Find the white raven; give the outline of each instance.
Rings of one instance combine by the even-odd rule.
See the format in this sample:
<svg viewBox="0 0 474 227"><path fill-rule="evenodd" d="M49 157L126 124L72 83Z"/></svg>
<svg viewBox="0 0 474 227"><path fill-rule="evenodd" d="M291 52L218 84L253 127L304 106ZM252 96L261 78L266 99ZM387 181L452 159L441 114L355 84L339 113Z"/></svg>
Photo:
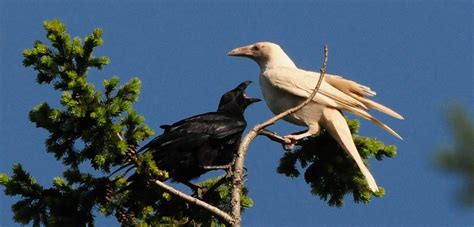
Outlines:
<svg viewBox="0 0 474 227"><path fill-rule="evenodd" d="M396 132L367 112L369 108L377 110L399 119L404 119L401 115L386 107L367 98L377 94L368 87L336 75L326 75L318 92L310 103L300 110L283 119L294 124L309 127L306 132L285 137L295 142L303 138L317 134L321 126L328 131L331 135L356 163L365 177L371 190L375 192L378 188L375 180L363 162L358 152L345 119L341 111L346 111L369 120L395 136L402 139ZM260 85L263 96L269 108L274 114L278 114L303 102L312 92L320 76L319 73L299 69L278 44L267 42L261 42L234 49L227 54L231 56L240 56L249 58L255 61L260 67Z"/></svg>

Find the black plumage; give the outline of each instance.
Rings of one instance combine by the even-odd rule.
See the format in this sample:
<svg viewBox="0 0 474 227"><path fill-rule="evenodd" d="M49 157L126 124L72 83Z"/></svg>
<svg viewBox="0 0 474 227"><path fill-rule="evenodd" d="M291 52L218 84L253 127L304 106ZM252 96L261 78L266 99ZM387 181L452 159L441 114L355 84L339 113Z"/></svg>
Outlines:
<svg viewBox="0 0 474 227"><path fill-rule="evenodd" d="M217 112L210 112L190 117L177 122L171 125L164 125L160 127L164 129L163 134L155 138L138 151L151 152L156 163L159 169L166 170L173 180L185 183L209 171L206 167L227 165L231 163L234 155L238 149L243 131L245 130L247 124L244 117L244 111L250 104L260 101L259 99L251 98L245 94L245 90L251 82L245 81L232 90L224 94L221 98Z"/></svg>

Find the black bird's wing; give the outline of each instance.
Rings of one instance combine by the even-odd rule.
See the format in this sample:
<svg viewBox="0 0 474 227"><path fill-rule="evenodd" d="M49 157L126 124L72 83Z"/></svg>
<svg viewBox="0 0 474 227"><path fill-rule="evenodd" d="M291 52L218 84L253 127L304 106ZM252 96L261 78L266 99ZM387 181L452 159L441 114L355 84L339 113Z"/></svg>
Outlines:
<svg viewBox="0 0 474 227"><path fill-rule="evenodd" d="M178 146L193 143L198 144L210 139L221 139L237 133L242 133L246 126L246 122L243 120L239 120L220 113L212 112L194 116L177 122L171 125L162 125L161 128L165 129L163 134L155 138L147 144L142 147L139 152L150 149L157 150L164 147L174 146Z"/></svg>
<svg viewBox="0 0 474 227"><path fill-rule="evenodd" d="M245 120L236 118L225 114L214 112L210 112L185 119L170 125L162 126L165 130L163 134L155 138L139 150L142 151L151 152L158 167L168 171L171 178L180 181L188 181L203 174L208 171L202 166L224 165L230 163L234 153L237 149L239 144L241 135L246 126Z"/></svg>
<svg viewBox="0 0 474 227"><path fill-rule="evenodd" d="M210 112L184 119L173 124L160 126L165 130L162 135L157 136L147 144L140 148L137 152L151 152L157 165L162 169L169 171L171 175L185 175L185 172L189 172L199 176L202 166L211 165L224 165L228 163L240 143L240 137L246 126L245 120L229 116L221 113L214 112ZM132 165L130 164L121 167L112 173L112 175L119 171ZM181 172L177 174L171 173L173 169ZM191 178L189 177L177 177L180 178Z"/></svg>

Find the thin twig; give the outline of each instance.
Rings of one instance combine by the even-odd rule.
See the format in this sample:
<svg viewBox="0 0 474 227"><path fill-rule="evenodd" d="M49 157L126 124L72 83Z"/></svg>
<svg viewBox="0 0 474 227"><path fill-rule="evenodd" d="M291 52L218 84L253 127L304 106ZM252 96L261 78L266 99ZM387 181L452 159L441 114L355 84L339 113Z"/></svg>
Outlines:
<svg viewBox="0 0 474 227"><path fill-rule="evenodd" d="M310 96L303 102L297 106L278 114L264 122L255 126L246 134L242 140L237 154L236 155L235 161L233 169L234 174L233 177L233 184L231 205L232 207L232 215L234 222L232 222L232 226L236 227L240 227L241 223L241 197L240 197L243 186L243 173L245 156L247 152L249 146L252 141L260 134L262 130L269 126L273 124L277 121L301 109L305 106L312 101L317 92L318 92L327 69L328 53L328 49L326 45L324 48L324 62L322 67L320 70L320 76L318 82Z"/></svg>

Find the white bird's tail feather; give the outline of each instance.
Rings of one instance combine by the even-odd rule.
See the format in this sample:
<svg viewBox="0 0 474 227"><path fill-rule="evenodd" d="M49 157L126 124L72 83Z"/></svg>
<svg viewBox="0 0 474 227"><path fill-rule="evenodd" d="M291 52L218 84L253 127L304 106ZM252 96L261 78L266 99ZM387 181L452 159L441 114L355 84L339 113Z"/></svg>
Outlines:
<svg viewBox="0 0 474 227"><path fill-rule="evenodd" d="M353 141L353 139L346 121L342 114L336 109L326 108L323 113L321 124L331 135L356 163L364 176L368 184L371 191L375 192L379 189L374 178L364 163Z"/></svg>
<svg viewBox="0 0 474 227"><path fill-rule="evenodd" d="M395 131L387 125L382 122L374 117L366 111L358 108L347 108L346 110L354 114L370 121L377 125L388 132L401 140L403 140L403 138Z"/></svg>
<svg viewBox="0 0 474 227"><path fill-rule="evenodd" d="M351 95L351 96L364 104L369 108L371 108L386 114L398 119L403 120L405 118L398 113L388 107L385 106L372 100L356 95Z"/></svg>
<svg viewBox="0 0 474 227"><path fill-rule="evenodd" d="M391 116L395 118L403 120L404 118L400 114L388 107L369 99L367 96L371 97L376 95L376 92L369 87L347 79L342 78L341 76L328 75L325 77L325 81L342 92L354 98L359 102L363 103L364 106L381 112Z"/></svg>

